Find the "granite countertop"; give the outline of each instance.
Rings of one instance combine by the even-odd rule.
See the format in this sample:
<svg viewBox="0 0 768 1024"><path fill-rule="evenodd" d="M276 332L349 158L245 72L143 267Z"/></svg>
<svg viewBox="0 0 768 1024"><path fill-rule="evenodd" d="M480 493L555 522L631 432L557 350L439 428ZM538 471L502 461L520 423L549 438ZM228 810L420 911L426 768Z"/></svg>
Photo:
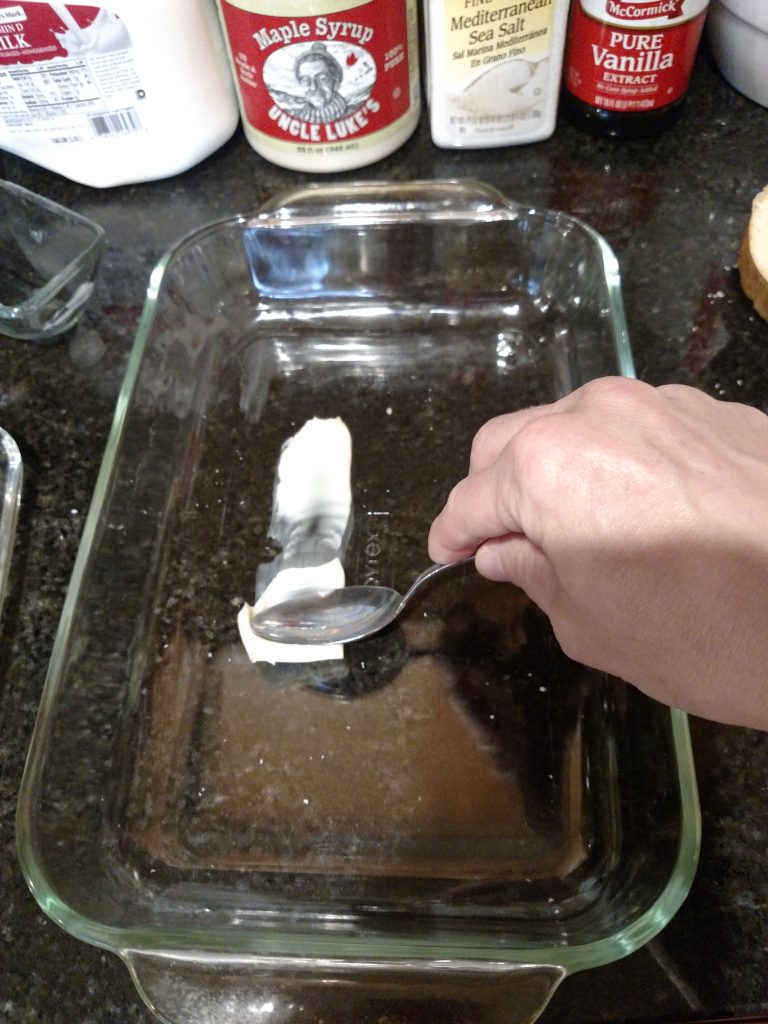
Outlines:
<svg viewBox="0 0 768 1024"><path fill-rule="evenodd" d="M58 620L151 269L171 243L205 223L249 209L308 178L270 165L257 156L239 133L199 167L170 180L104 190L79 186L15 157L0 153L0 175L70 206L104 225L108 246L95 293L77 329L47 346L0 337L0 423L19 443L25 466L25 486L8 592L0 632L0 1019L5 1024L71 1024L147 1024L150 1020L118 958L73 939L46 918L26 888L14 851L14 815L19 784ZM683 121L658 139L627 143L594 139L562 122L552 139L532 146L475 152L440 151L431 144L425 118L414 138L384 162L338 178L392 180L475 177L526 204L561 208L601 230L618 254L638 375L649 383L687 382L719 397L748 402L768 411L768 325L757 317L740 289L734 263L753 195L768 182L768 112L727 87L703 52L698 59ZM675 1020L768 1013L768 734L691 721L703 817L701 862L691 893L671 924L641 950L608 966L575 975L560 987L544 1018L563 1022Z"/></svg>

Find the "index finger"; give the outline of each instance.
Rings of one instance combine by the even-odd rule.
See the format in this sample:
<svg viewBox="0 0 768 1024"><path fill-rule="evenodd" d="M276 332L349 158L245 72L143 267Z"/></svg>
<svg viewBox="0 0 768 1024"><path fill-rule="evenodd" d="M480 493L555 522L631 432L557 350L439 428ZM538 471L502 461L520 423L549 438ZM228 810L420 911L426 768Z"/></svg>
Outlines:
<svg viewBox="0 0 768 1024"><path fill-rule="evenodd" d="M552 405L539 405L525 408L497 416L487 421L477 432L473 440L470 456L469 473L473 474L486 468L494 463L509 442L529 423L539 417L546 414L552 409Z"/></svg>
<svg viewBox="0 0 768 1024"><path fill-rule="evenodd" d="M435 562L450 562L473 554L482 543L489 539L523 532L516 510L517 504L513 481L514 474L499 472L498 460L493 464L466 477L453 488L443 509L434 520L429 533L428 547L430 556Z"/></svg>

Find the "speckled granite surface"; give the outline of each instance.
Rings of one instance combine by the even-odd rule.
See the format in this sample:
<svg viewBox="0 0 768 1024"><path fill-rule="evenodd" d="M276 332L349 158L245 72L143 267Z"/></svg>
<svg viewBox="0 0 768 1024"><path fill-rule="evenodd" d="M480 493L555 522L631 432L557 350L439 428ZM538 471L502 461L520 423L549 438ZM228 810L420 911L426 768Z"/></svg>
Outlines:
<svg viewBox="0 0 768 1024"><path fill-rule="evenodd" d="M72 939L44 916L27 889L14 856L14 815L18 787L59 616L150 270L170 243L208 221L257 207L264 199L307 179L262 162L238 135L199 167L173 180L102 191L78 186L14 157L0 154L0 175L90 215L108 230L108 247L95 295L75 332L45 347L0 337L0 421L22 448L26 478L8 595L0 632L0 1021L4 1024L148 1024L150 1018L117 958ZM768 325L757 318L739 288L733 264L753 194L768 182L768 113L726 87L703 54L698 63L686 114L681 125L656 140L626 144L595 140L562 123L550 141L532 147L464 153L440 151L431 145L426 125L400 152L353 177L375 179L477 177L525 204L561 207L595 225L614 246L622 267L625 300L638 373L652 383L684 380L719 396L743 400L768 410ZM559 989L544 1019L566 1022L672 1019L768 1012L768 735L692 721L703 817L701 864L690 896L671 924L645 948L614 964L572 977Z"/></svg>

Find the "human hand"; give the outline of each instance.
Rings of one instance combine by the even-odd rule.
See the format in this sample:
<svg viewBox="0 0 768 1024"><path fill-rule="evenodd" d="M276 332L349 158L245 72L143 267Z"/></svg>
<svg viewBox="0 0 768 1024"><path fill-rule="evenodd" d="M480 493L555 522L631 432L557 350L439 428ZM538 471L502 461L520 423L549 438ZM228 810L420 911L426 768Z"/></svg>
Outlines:
<svg viewBox="0 0 768 1024"><path fill-rule="evenodd" d="M518 584L548 616L564 652L576 660L620 677L667 704L719 721L768 729L768 417L750 406L714 400L696 389L674 384L657 388L626 378L606 378L591 382L557 402L492 419L476 434L467 477L456 485L430 531L429 552L435 562L453 561L476 552L476 567L484 577Z"/></svg>

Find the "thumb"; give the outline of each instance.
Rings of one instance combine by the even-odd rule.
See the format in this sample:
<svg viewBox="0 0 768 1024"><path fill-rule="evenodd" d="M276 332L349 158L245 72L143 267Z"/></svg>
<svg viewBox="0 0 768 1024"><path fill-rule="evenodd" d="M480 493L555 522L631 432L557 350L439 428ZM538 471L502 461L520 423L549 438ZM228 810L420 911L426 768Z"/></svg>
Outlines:
<svg viewBox="0 0 768 1024"><path fill-rule="evenodd" d="M475 566L478 572L489 580L511 583L521 588L545 612L552 605L557 588L557 579L554 569L544 551L522 534L511 534L486 541L478 549L475 556Z"/></svg>

